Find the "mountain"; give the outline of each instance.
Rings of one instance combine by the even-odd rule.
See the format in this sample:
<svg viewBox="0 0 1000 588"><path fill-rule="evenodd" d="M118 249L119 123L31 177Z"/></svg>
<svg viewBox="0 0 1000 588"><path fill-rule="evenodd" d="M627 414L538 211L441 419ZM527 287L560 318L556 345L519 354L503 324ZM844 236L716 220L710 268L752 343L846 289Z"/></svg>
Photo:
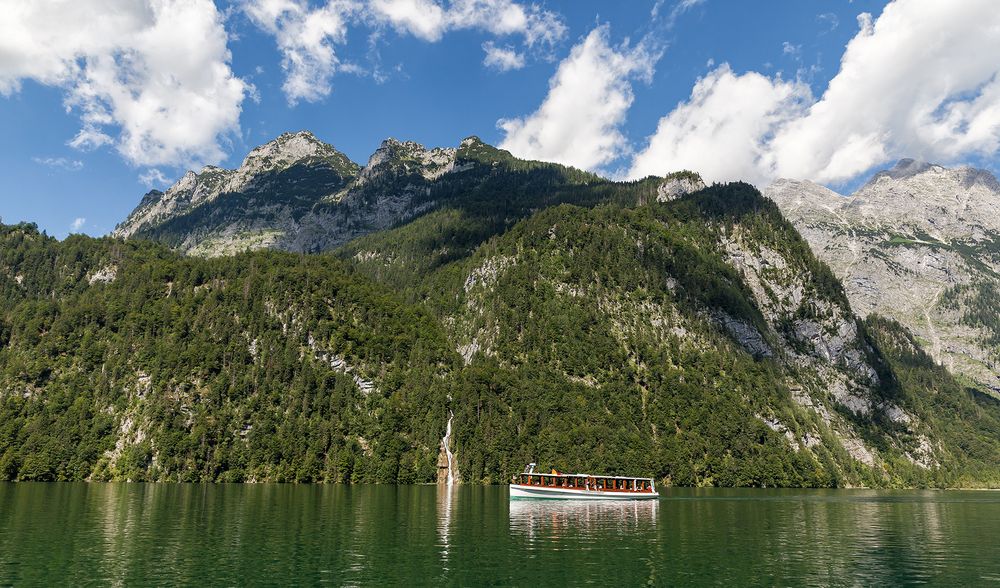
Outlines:
<svg viewBox="0 0 1000 588"><path fill-rule="evenodd" d="M984 389L1000 393L1000 275L1000 183L987 171L965 167L953 169L908 159L878 174L847 198L811 182L780 180L764 190L808 241L816 255L829 264L843 283L854 310L863 317L874 313L893 318L910 329L935 360Z"/></svg>
<svg viewBox="0 0 1000 588"><path fill-rule="evenodd" d="M517 459L502 462L481 447L531 447L523 456L566 467L595 460L626 472L630 463L653 464L678 484L763 485L885 484L890 479L928 480L968 458L954 448L966 438L985 442L977 459L992 460L997 454L994 403L971 396L942 369L932 364L902 326L877 317L858 322L839 282L773 205L744 183L636 206L550 207L483 243L469 257L428 271L426 261L450 245L420 237L448 224L433 213L406 226L361 238L339 252L362 272L431 307L467 365L455 409L458 449L466 475L499 473L518 467ZM984 429L959 433L953 428L980 409L986 407ZM617 202L642 202L645 185L618 185ZM540 413L524 408L540 402Z"/></svg>
<svg viewBox="0 0 1000 588"><path fill-rule="evenodd" d="M358 236L397 225L454 199L468 196L496 176L498 172L544 169L538 178L545 185L599 180L595 176L560 166L514 160L510 154L487 145L474 136L463 140L458 148L426 148L417 143L386 139L362 168L308 132L285 133L273 141L252 150L236 171L207 166L199 173L190 172L164 193L153 191L144 196L137 208L112 232L114 237L151 239L188 254L215 256L265 248L299 252L328 251Z"/></svg>
<svg viewBox="0 0 1000 588"><path fill-rule="evenodd" d="M236 171L209 166L199 173L189 172L165 192L153 191L146 194L138 206L113 232L113 236L153 238L167 241L180 250L208 254L219 254L268 246L290 245L291 232L316 220L308 215L313 207L324 200L333 198L359 175L359 167L344 155L307 132L283 134L273 141L251 151Z"/></svg>
<svg viewBox="0 0 1000 588"><path fill-rule="evenodd" d="M695 173L616 183L561 166L527 162L471 138L450 155L395 142L340 188L340 200L313 203L304 216L346 200L369 212L410 186L408 207L434 204L380 229L316 255L260 250L209 258L185 254L246 212L248 226L267 227L267 215L244 207L265 205L265 194L292 208L301 191L193 192L177 216L151 230L162 240L72 237L59 243L27 225L0 227L0 478L20 480L71 479L231 481L426 482L437 479L446 428L462 481L501 483L530 460L561 469L648 474L674 485L779 486L997 486L1000 474L1000 403L969 391L932 361L905 327L889 319L856 317L843 286L773 203L743 183L702 187ZM250 182L268 186L287 178L289 158ZM314 160L333 192L335 156ZM301 238L289 231L276 244Z"/></svg>

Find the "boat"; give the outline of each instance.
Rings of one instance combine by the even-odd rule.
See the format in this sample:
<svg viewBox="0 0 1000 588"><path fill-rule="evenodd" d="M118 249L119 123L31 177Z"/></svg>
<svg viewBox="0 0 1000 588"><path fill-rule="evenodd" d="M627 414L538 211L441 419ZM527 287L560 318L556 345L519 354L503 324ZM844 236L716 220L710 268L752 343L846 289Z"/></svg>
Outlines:
<svg viewBox="0 0 1000 588"><path fill-rule="evenodd" d="M510 485L510 499L566 499L589 500L637 500L658 498L653 478L583 474L571 474L561 473L554 470L550 473L535 472L536 463L529 463L524 472L514 476Z"/></svg>

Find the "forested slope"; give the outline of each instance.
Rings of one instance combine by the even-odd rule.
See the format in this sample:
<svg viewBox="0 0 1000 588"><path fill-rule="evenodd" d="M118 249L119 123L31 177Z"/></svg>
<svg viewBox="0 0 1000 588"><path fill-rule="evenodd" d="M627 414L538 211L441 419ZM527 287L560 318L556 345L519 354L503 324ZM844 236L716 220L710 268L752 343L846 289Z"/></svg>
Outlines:
<svg viewBox="0 0 1000 588"><path fill-rule="evenodd" d="M439 434L446 414L445 385L457 359L433 317L355 274L336 258L267 252L216 259L185 258L147 243L73 236L60 243L25 225L2 227L0 251L0 334L0 478L29 480L84 479L343 481L424 481L435 476Z"/></svg>
<svg viewBox="0 0 1000 588"><path fill-rule="evenodd" d="M530 460L558 469L653 475L670 484L753 486L983 486L1000 484L1000 410L994 401L965 389L926 356L906 329L879 317L858 321L840 283L772 204L747 184L720 185L658 203L658 179L624 184L569 176L547 184L545 165L503 160L485 145L477 187L398 227L366 235L330 256L260 251L209 259L186 257L145 241L71 237L59 243L26 224L0 228L0 478L22 480L89 479L224 481L427 482L435 480L442 435L453 412L453 448L463 482L502 482Z"/></svg>

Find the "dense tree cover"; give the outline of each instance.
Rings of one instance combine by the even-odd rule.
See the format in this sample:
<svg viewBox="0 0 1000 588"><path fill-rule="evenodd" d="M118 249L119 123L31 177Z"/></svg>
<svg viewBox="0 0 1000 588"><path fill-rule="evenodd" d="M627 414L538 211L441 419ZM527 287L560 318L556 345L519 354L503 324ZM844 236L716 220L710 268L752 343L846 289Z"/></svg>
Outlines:
<svg viewBox="0 0 1000 588"><path fill-rule="evenodd" d="M865 320L865 325L873 340L890 365L894 378L889 384L897 389L893 393L903 404L925 419L942 444L944 457L941 461L942 472L938 473L939 477L955 485L1000 487L1000 471L997 460L1000 455L1000 401L975 389L963 386L942 366L937 364L919 345L914 337L904 326L890 319L873 316Z"/></svg>
<svg viewBox="0 0 1000 588"><path fill-rule="evenodd" d="M39 234L32 226L4 227L0 240L0 273L5 294L0 307L4 334L0 357L0 478L21 480L102 479L337 481L425 481L435 476L438 442L445 413L446 374L456 359L436 322L426 313L351 272L337 258L264 252L216 260L181 258L156 245L74 237L60 243ZM118 273L113 282L90 284L88 278L108 266ZM333 369L323 354L337 354L354 372ZM364 392L355 384L354 375L378 382L374 390Z"/></svg>
<svg viewBox="0 0 1000 588"><path fill-rule="evenodd" d="M0 228L0 480L102 479L217 481L429 482L435 479L439 446L449 412L454 411L454 439L461 477L467 482L503 482L530 460L561 469L653 475L672 484L744 486L983 485L1000 483L1000 406L961 387L944 369L934 365L900 326L877 318L859 325L865 356L880 376L874 399L898 404L920 421L907 428L877 412L868 418L844 411L844 418L883 459L875 468L851 458L836 427L794 397L797 392L823 397L824 375L794 347L790 332L763 314L745 277L726 260L722 241L738 232L756 246L780 252L805 285L805 316L820 302L848 308L842 287L773 205L747 184L718 185L667 203L656 203L656 179L614 184L568 168L516 160L478 142L468 142L463 157L490 163L462 172L479 175L469 183L441 184L431 196L449 204L401 227L360 238L332 256L258 252L217 259L183 258L156 244L75 236L58 243L27 224ZM760 334L775 352L768 356L751 353L718 317L728 316ZM931 440L941 467L921 468L908 458L923 436Z"/></svg>
<svg viewBox="0 0 1000 588"><path fill-rule="evenodd" d="M818 261L775 205L746 184L720 185L666 204L641 204L642 183L577 187L577 191L602 191L604 201L632 202L634 206L606 205L587 208L565 205L547 208L501 234L476 231L477 209L439 211L393 231L368 236L349 245L344 252L359 270L395 287L439 316L454 341L471 355L453 395L459 463L466 480L500 481L529 460L561 468L651 473L679 484L760 485L934 485L991 483L996 460L970 459L957 466L927 471L912 464L905 456L920 440L879 414L865 418L843 411L864 440L886 458L885 468L868 468L850 457L826 422L791 400L788 382L809 379L791 358L755 359L711 319L717 310L755 325L767 337L774 338L741 276L722 257L718 240L736 225L759 246L781 251L796 271L806 276L806 296L850 308L842 287L828 267ZM895 402L932 393L922 382L901 384L895 373L911 366L886 360L875 339L861 329L866 354L882 384L869 392L876 401ZM954 447L960 447L965 433L983 438L993 435L990 422L971 420L962 435L928 418L927 433ZM797 439L818 430L824 439L808 451L790 448L784 435L766 426L762 415L783 422ZM937 407L911 402L905 406L920 416ZM948 394L966 394L953 385Z"/></svg>
<svg viewBox="0 0 1000 588"><path fill-rule="evenodd" d="M985 333L982 343L997 349L995 356L1000 359L1000 305L1000 280L983 279L970 284L961 284L953 286L944 291L941 297L944 307L953 310L962 310L961 322L966 325L983 329Z"/></svg>

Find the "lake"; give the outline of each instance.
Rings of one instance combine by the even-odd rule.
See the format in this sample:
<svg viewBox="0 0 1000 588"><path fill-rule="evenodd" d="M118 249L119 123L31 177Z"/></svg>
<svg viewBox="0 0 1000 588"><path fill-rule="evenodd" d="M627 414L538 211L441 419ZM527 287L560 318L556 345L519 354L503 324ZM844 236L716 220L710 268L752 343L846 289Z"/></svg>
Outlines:
<svg viewBox="0 0 1000 588"><path fill-rule="evenodd" d="M922 584L944 586L1000 585L1000 492L936 491L661 489L661 500L619 503L508 500L506 487L360 486L222 485L0 483L0 584L314 585L597 585L601 586L722 585L845 586Z"/></svg>

